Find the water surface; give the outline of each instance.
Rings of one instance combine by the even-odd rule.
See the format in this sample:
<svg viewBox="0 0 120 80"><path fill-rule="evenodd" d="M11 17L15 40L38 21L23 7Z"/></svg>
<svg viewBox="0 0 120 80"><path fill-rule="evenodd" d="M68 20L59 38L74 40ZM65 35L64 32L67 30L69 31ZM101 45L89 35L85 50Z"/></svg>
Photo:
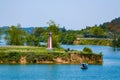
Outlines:
<svg viewBox="0 0 120 80"><path fill-rule="evenodd" d="M88 69L87 70L83 70L80 68L80 64L38 64L20 65L0 65L0 80L120 80L120 51L113 51L115 50L111 47L107 46L91 46L93 45L89 46L88 47L92 48L94 52L102 52L104 56L104 61L103 65L88 65ZM67 49L67 48L81 50L86 46L83 45L75 45L77 46L71 45L63 45L61 46Z"/></svg>

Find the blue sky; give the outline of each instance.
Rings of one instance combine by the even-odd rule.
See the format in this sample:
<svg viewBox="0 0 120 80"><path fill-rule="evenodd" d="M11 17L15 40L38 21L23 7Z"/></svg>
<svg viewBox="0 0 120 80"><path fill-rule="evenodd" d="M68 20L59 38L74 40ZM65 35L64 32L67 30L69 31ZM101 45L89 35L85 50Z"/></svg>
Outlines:
<svg viewBox="0 0 120 80"><path fill-rule="evenodd" d="M76 30L84 28L87 26L92 26L96 24L98 25L103 23L104 22L110 21L115 18L120 17L120 0L0 0L0 26L7 26L16 25L19 23L20 23L22 27L33 26L47 26L47 24L46 24L49 20L53 20L58 24L62 27L64 26L68 29L72 29Z"/></svg>

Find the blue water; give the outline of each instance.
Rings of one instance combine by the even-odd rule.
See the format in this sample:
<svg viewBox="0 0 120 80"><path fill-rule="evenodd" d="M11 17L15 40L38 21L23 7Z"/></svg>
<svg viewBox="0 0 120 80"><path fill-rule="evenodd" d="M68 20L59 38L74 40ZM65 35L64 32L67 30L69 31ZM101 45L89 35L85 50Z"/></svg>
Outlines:
<svg viewBox="0 0 120 80"><path fill-rule="evenodd" d="M103 65L88 65L88 69L87 70L83 70L81 69L79 64L38 64L20 65L0 65L0 80L120 80L120 51L118 50L115 51L112 47L106 46L87 46L91 48L92 48L94 52L102 52L104 56L104 61ZM67 48L81 50L86 46L83 45L75 45L77 46L69 45L62 45L62 47Z"/></svg>

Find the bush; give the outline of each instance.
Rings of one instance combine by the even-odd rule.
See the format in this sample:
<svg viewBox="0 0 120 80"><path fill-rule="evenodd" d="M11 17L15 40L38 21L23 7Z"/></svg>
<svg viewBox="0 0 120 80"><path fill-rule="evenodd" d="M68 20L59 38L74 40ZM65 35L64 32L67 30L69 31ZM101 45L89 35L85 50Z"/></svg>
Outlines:
<svg viewBox="0 0 120 80"><path fill-rule="evenodd" d="M1 52L0 55L0 60L6 63L12 63L10 62L14 61L18 63L21 57L21 54L17 52Z"/></svg>
<svg viewBox="0 0 120 80"><path fill-rule="evenodd" d="M88 48L89 47L84 47L83 51L88 53L92 53L92 49Z"/></svg>
<svg viewBox="0 0 120 80"><path fill-rule="evenodd" d="M33 53L27 53L26 56L27 62L30 63L34 63L35 59L35 54Z"/></svg>
<svg viewBox="0 0 120 80"><path fill-rule="evenodd" d="M11 61L19 62L19 61L21 57L20 53L16 52L10 52L8 55L8 59L11 63Z"/></svg>

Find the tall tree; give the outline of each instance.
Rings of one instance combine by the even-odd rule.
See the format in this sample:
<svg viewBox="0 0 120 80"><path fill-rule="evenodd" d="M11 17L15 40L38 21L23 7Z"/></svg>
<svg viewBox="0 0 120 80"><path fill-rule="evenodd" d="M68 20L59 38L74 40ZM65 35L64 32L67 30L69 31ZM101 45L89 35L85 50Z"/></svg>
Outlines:
<svg viewBox="0 0 120 80"><path fill-rule="evenodd" d="M94 37L98 37L104 35L104 32L102 28L97 26L94 26L94 27L90 29L90 32L94 35L96 36Z"/></svg>
<svg viewBox="0 0 120 80"><path fill-rule="evenodd" d="M27 34L26 39L26 44L29 46L40 46L40 42L39 44L40 41L36 36L31 34Z"/></svg>
<svg viewBox="0 0 120 80"><path fill-rule="evenodd" d="M59 44L59 36L57 35L53 35L52 38L52 46L55 48L59 48L60 47Z"/></svg>
<svg viewBox="0 0 120 80"><path fill-rule="evenodd" d="M45 38L46 34L45 29L41 27L37 27L34 32L33 34L38 40L43 42L44 40L45 42Z"/></svg>
<svg viewBox="0 0 120 80"><path fill-rule="evenodd" d="M58 25L53 21L51 20L48 22L49 26L47 29L48 32L52 32L52 34L58 35L60 32L59 25Z"/></svg>
<svg viewBox="0 0 120 80"><path fill-rule="evenodd" d="M6 41L7 39L8 44L13 45L24 45L26 32L18 25L17 26L13 26L9 27L7 31L6 30L7 35L5 37Z"/></svg>
<svg viewBox="0 0 120 80"><path fill-rule="evenodd" d="M55 23L55 22L50 20L50 22L48 22L49 26L47 29L48 33L51 32L52 32L52 39L53 47L59 47L59 40L60 30L58 25L56 24Z"/></svg>
<svg viewBox="0 0 120 80"><path fill-rule="evenodd" d="M40 37L41 35L44 31L45 30L41 27L37 27L34 32L34 34L36 37Z"/></svg>
<svg viewBox="0 0 120 80"><path fill-rule="evenodd" d="M76 39L75 34L69 33L68 32L62 35L63 37L61 41L63 44L73 44L74 40Z"/></svg>

